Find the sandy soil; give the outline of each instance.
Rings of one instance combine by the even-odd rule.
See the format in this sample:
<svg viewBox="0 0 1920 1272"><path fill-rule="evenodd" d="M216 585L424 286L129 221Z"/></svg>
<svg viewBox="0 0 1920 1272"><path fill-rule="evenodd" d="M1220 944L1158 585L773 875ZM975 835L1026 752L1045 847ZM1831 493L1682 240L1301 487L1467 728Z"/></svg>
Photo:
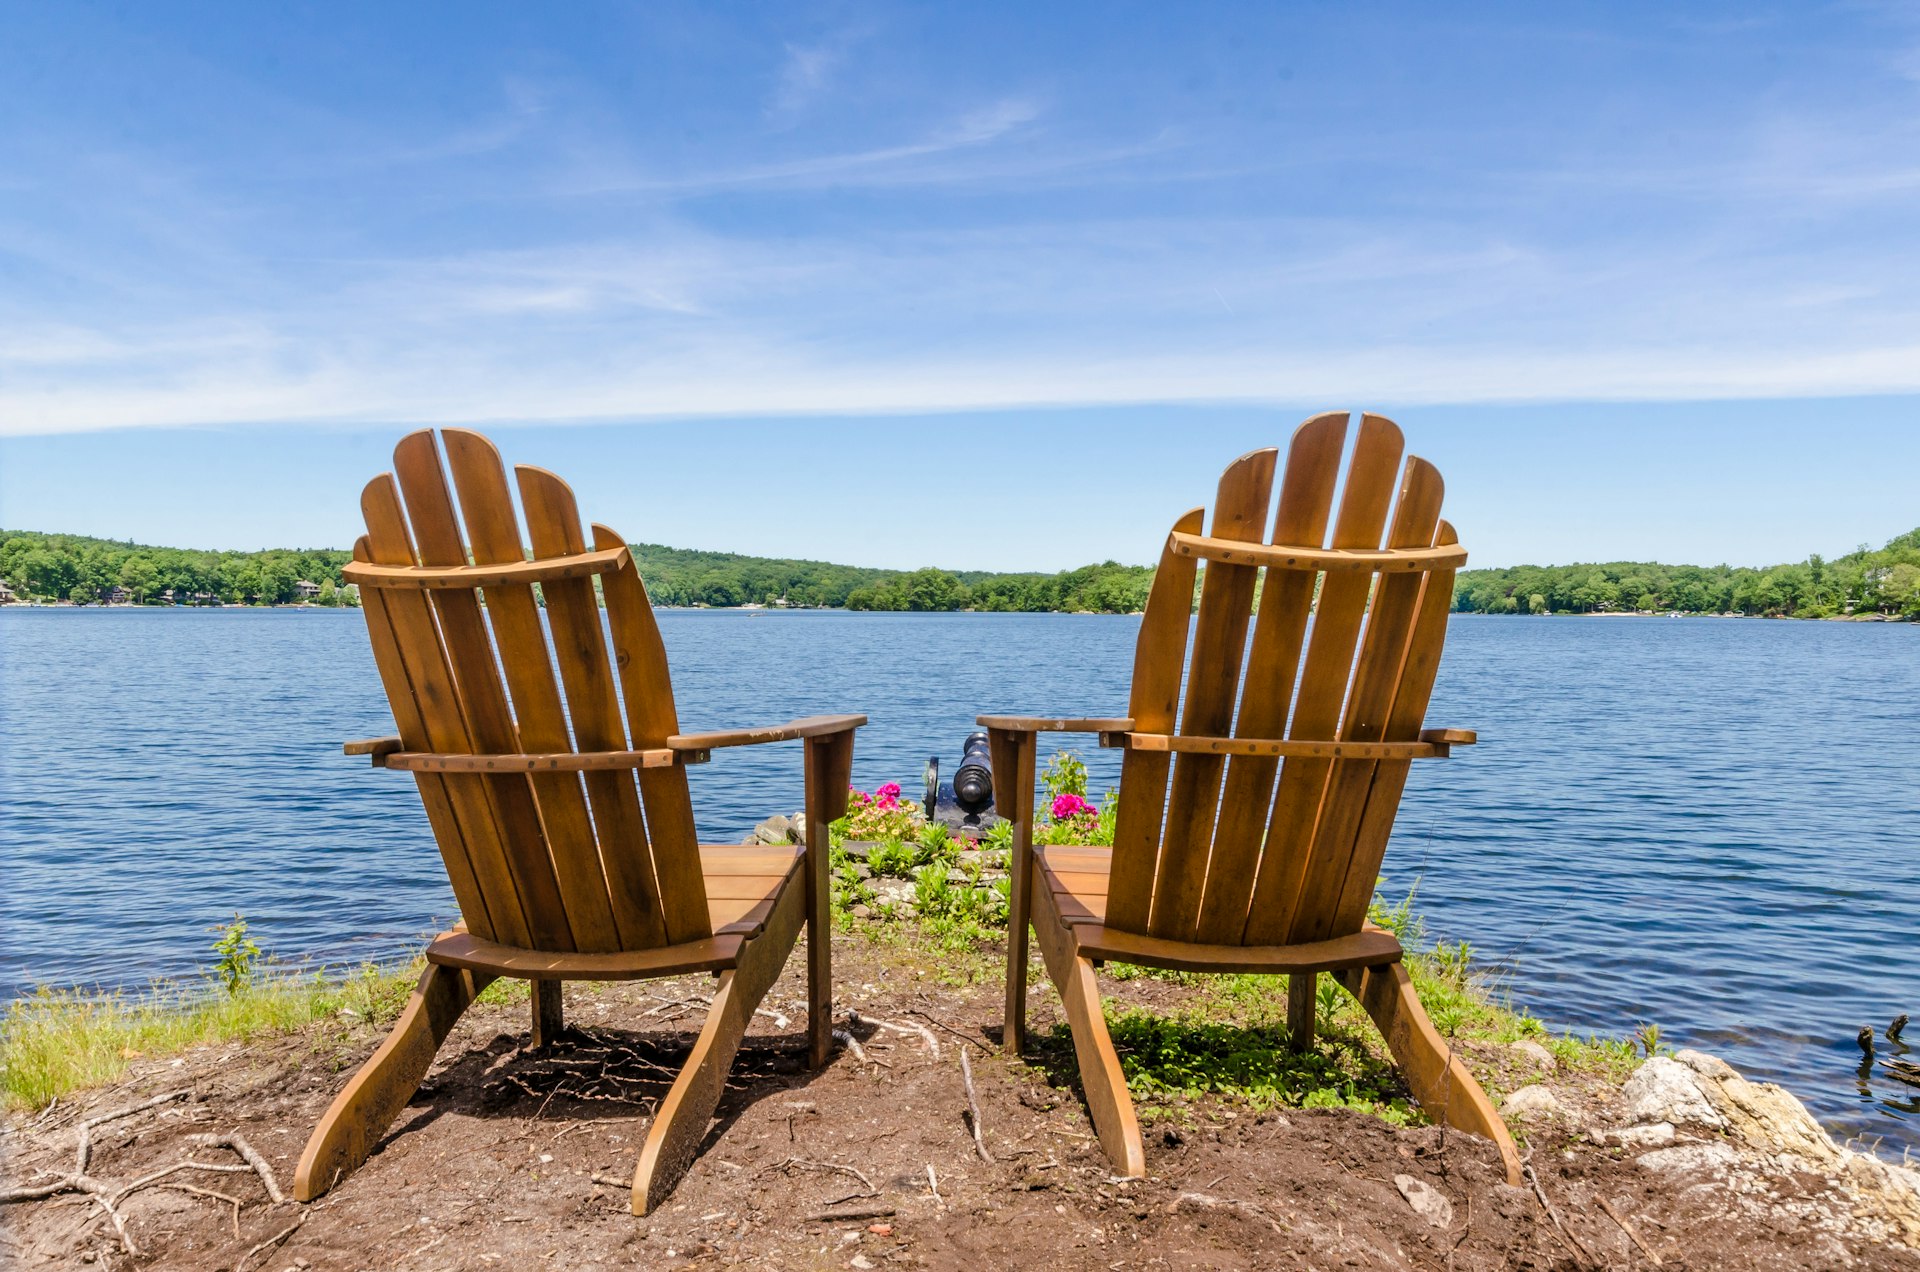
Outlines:
<svg viewBox="0 0 1920 1272"><path fill-rule="evenodd" d="M0 1264L22 1268L349 1270L682 1267L1045 1269L1202 1268L1560 1268L1653 1266L1608 1206L1671 1268L1920 1268L1920 1255L1864 1237L1837 1185L1820 1177L1727 1172L1723 1161L1648 1169L1633 1150L1596 1146L1584 1126L1613 1094L1590 1079L1547 1079L1573 1116L1531 1130L1531 1158L1553 1216L1531 1190L1506 1187L1488 1144L1428 1127L1400 1130L1346 1111L1263 1113L1205 1100L1150 1128L1148 1180L1112 1178L1070 1080L1070 1050L1055 1040L1024 1064L997 1054L997 984L960 991L883 961L879 948L852 941L836 950L839 1005L867 1018L852 1028L869 1061L844 1051L819 1075L804 1070L801 958L795 957L746 1048L705 1150L667 1205L648 1219L629 1214L625 1187L649 1113L698 1026L703 979L568 991L569 1033L545 1055L526 1050L525 1007L481 1006L461 1021L426 1086L364 1168L312 1207L271 1203L256 1173L184 1171L119 1203L139 1256L128 1255L100 1209L75 1193L0 1208ZM139 1061L126 1083L10 1122L3 1140L8 1187L71 1167L77 1126L85 1117L177 1089L191 1094L95 1131L90 1174L116 1186L183 1159L241 1166L231 1149L188 1146L190 1133L237 1134L260 1151L284 1185L316 1116L378 1040L378 1030L350 1023L245 1047L207 1048L171 1061ZM968 1046L990 1162L974 1148L958 1056ZM1109 985L1121 1000L1166 1002L1188 991L1154 979ZM1437 1223L1409 1205L1422 1184L1445 1201ZM1516 1063L1503 1047L1473 1057L1487 1071ZM1058 1019L1042 993L1032 1015L1040 1036Z"/></svg>

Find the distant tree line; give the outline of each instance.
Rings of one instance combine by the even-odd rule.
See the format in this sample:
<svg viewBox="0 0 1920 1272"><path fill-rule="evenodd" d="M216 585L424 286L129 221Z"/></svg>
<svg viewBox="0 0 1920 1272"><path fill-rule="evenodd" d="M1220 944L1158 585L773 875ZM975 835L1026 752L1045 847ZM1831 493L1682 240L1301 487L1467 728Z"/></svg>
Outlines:
<svg viewBox="0 0 1920 1272"><path fill-rule="evenodd" d="M1453 607L1456 611L1501 614L1541 614L1645 611L1818 618L1849 614L1920 618L1920 528L1873 550L1865 546L1831 561L1815 554L1802 562L1765 567L1675 566L1652 563L1611 563L1468 570L1457 575Z"/></svg>
<svg viewBox="0 0 1920 1272"><path fill-rule="evenodd" d="M337 550L194 551L72 535L0 530L0 580L25 599L73 601L84 605L122 598L136 604L203 603L280 604L300 599L299 582L315 583L319 590L310 600L327 605L356 603L353 589L341 586L340 570L352 558L349 552Z"/></svg>
<svg viewBox="0 0 1920 1272"><path fill-rule="evenodd" d="M1802 562L1760 568L1624 563L1464 570L1456 580L1453 608L1464 613L1535 614L1640 611L1807 617L1874 614L1920 619L1920 528L1875 549L1865 547L1831 560L1815 555ZM656 605L730 607L750 604L883 611L1048 611L1131 613L1144 608L1154 569L1106 562L1056 574L888 570L636 544L631 551ZM71 535L0 530L0 578L22 597L43 600L278 604L300 599L300 581L317 584L319 604L354 604L357 598L339 574L351 555L341 550L192 551Z"/></svg>
<svg viewBox="0 0 1920 1272"><path fill-rule="evenodd" d="M634 544L631 551L655 604L722 607L746 604L843 607L856 610L937 612L954 610L1132 612L1143 608L1154 570L1149 567L1103 563L1056 574L949 571L930 567L910 572L672 548L653 544Z"/></svg>

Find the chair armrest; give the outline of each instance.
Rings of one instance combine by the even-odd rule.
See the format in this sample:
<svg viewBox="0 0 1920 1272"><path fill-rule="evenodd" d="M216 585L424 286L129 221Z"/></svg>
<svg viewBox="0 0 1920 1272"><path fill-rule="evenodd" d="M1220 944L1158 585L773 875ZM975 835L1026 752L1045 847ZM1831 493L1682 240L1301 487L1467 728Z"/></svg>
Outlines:
<svg viewBox="0 0 1920 1272"><path fill-rule="evenodd" d="M976 722L985 729L1027 733L1050 732L1091 733L1101 734L1130 731L1134 724L1133 718L1070 718L980 715Z"/></svg>
<svg viewBox="0 0 1920 1272"><path fill-rule="evenodd" d="M379 765L380 757L403 750L402 740L397 736L382 737L345 741L342 746L342 753L349 756L366 755L373 757L374 764Z"/></svg>
<svg viewBox="0 0 1920 1272"><path fill-rule="evenodd" d="M1419 736L1420 741L1437 745L1473 745L1477 743L1477 732L1473 730L1450 728L1431 728L1422 730Z"/></svg>
<svg viewBox="0 0 1920 1272"><path fill-rule="evenodd" d="M728 747L770 743L819 737L851 731L867 723L868 719L863 713L806 717L782 725L673 735L666 739L666 746L673 751L703 751Z"/></svg>

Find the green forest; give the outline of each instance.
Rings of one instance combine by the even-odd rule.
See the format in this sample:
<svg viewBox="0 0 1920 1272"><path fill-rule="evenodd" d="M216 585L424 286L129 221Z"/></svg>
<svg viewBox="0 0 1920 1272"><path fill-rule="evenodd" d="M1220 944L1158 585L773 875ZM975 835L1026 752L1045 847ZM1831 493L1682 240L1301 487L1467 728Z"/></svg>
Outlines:
<svg viewBox="0 0 1920 1272"><path fill-rule="evenodd" d="M1465 570L1456 577L1455 611L1500 614L1544 614L1614 612L1695 613L1815 618L1873 614L1920 619L1920 528L1873 549L1866 546L1830 560L1816 554L1800 562L1766 567L1676 566L1653 563L1623 563Z"/></svg>
<svg viewBox="0 0 1920 1272"><path fill-rule="evenodd" d="M1920 535L1920 528L1877 548L1768 567L1694 566L1628 562L1465 570L1456 579L1455 611L1498 614L1669 612L1819 618L1851 615L1920 618ZM1057 574L880 569L633 544L634 558L656 604L671 606L782 605L880 611L1046 611L1129 613L1144 608L1153 568L1104 562ZM22 600L149 604L281 604L303 599L325 605L356 603L355 588L341 586L340 570L351 557L342 550L194 551L71 535L0 530L0 577Z"/></svg>

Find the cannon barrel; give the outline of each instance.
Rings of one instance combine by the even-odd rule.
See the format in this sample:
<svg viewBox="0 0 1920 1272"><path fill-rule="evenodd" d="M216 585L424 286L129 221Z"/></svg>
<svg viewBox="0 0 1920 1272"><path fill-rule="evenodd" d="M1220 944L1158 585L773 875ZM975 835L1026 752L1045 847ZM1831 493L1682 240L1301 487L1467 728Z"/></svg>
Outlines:
<svg viewBox="0 0 1920 1272"><path fill-rule="evenodd" d="M969 735L963 744L963 758L953 777L952 787L956 804L969 814L978 814L992 806L994 795L989 740L986 732L976 732Z"/></svg>

